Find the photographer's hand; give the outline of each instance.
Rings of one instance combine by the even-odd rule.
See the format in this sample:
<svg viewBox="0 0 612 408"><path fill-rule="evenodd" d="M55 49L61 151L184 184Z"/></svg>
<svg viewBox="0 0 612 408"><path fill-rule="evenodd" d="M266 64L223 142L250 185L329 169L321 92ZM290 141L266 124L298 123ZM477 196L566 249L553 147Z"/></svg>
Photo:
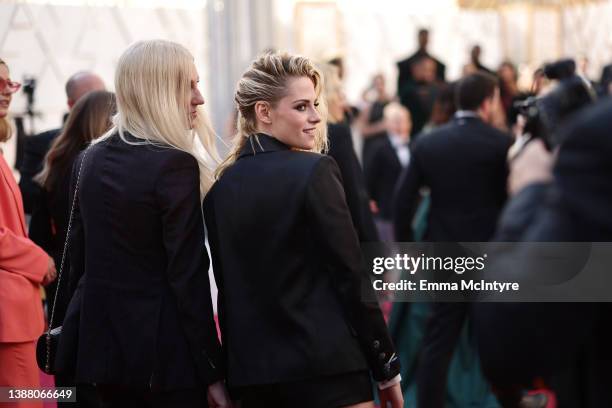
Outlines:
<svg viewBox="0 0 612 408"><path fill-rule="evenodd" d="M552 181L552 169L554 161L554 155L546 149L544 143L540 140L533 140L526 145L518 155L510 163L510 173L508 179L508 191L511 196L516 194L525 187L533 183L546 183Z"/></svg>

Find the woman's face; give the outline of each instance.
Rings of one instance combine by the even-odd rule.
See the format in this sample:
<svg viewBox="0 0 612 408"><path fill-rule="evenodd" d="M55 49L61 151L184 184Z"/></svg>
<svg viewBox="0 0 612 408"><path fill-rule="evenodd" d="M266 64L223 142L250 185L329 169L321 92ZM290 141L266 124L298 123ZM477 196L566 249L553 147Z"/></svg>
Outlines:
<svg viewBox="0 0 612 408"><path fill-rule="evenodd" d="M10 84L9 73L8 67L4 64L0 64L0 86L2 86L2 89L0 89L0 118L7 117L10 104L12 97L13 91Z"/></svg>
<svg viewBox="0 0 612 408"><path fill-rule="evenodd" d="M321 120L320 116L316 109L318 105L314 85L311 79L307 77L301 77L297 78L290 78L287 82L286 94L276 105L270 109L270 123L269 130L274 137L289 146L304 150L309 150L315 148L315 135L317 127Z"/></svg>
<svg viewBox="0 0 612 408"><path fill-rule="evenodd" d="M198 88L199 78L195 64L192 68L191 81L191 87L189 108L189 118L190 128L194 128L192 124L196 121L198 116L197 107L204 104L204 99Z"/></svg>

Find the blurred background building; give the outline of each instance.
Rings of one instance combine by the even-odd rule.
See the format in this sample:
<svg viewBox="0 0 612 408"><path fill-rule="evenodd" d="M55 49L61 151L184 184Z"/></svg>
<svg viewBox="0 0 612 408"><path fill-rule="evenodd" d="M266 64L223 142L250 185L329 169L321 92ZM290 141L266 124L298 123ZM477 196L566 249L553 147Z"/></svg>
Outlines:
<svg viewBox="0 0 612 408"><path fill-rule="evenodd" d="M91 70L100 74L112 90L114 68L120 53L133 41L150 38L165 38L185 44L195 56L207 105L217 131L222 134L232 111L232 96L236 80L252 58L264 49L277 48L306 54L317 59L343 58L345 67L344 83L349 102L357 103L375 73L384 73L389 87L396 83L397 71L395 63L416 50L416 31L422 27L430 29L430 52L446 64L446 77L450 80L459 78L472 46L478 43L482 48L481 62L494 69L506 58L516 64L526 78L542 63L566 56L578 57L587 77L598 79L603 66L612 62L612 0L430 0L426 1L362 0L313 1L281 0L55 0L51 1L0 1L0 56L10 63L13 79L24 82L30 77L36 80L32 116L24 118L29 134L58 126L66 110L63 86L70 75L78 70ZM20 92L12 106L14 115L25 115L28 107L26 93Z"/></svg>

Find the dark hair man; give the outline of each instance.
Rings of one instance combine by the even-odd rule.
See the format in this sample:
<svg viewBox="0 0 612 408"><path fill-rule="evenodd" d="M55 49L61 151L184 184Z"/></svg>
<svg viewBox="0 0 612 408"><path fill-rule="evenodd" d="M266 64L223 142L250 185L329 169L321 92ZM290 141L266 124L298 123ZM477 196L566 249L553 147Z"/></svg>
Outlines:
<svg viewBox="0 0 612 408"><path fill-rule="evenodd" d="M26 139L23 161L19 170L21 174L19 186L23 197L25 213L31 214L40 193L40 187L31 179L42 170L44 158L50 147L54 139L59 135L61 128L57 128L37 134ZM81 71L72 75L68 80L65 87L68 107L70 110L78 99L87 93L92 91L105 90L105 85L101 78L97 75L91 72L85 71Z"/></svg>
<svg viewBox="0 0 612 408"><path fill-rule="evenodd" d="M419 198L419 192L422 187L428 187L430 192L430 206L424 240L434 242L478 242L487 241L493 236L498 217L506 200L506 184L507 174L506 155L511 143L511 137L491 126L496 106L499 102L499 91L495 77L481 72L469 75L458 82L456 89L456 102L458 109L452 121L416 141L410 162L400 178L395 195L394 226L397 241L412 241L411 225ZM417 375L418 393L418 405L433 408L445 406L446 382L448 367L467 314L469 303L432 303L432 315L427 325L423 342L423 350Z"/></svg>

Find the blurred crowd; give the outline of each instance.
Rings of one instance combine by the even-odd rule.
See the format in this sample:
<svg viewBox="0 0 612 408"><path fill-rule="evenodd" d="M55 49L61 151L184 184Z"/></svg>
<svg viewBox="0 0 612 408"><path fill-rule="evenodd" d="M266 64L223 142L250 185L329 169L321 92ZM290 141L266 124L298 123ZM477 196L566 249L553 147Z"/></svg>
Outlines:
<svg viewBox="0 0 612 408"><path fill-rule="evenodd" d="M612 237L610 176L612 159L612 105L607 97L612 93L612 64L605 66L598 82L583 76L584 68L571 59L546 65L533 72L530 89L520 88L516 65L503 60L496 69L482 65L480 45L473 45L459 80L447 82L444 63L428 52L429 30L422 29L417 32L418 50L397 63L398 78L393 93L383 74L376 74L363 92L361 100L351 105L344 95L342 81L345 70L357 70L339 58L317 64L324 79L322 94L327 110L328 153L338 164L349 212L360 243L371 242L610 241ZM406 407L612 407L612 398L607 386L612 379L610 307L603 304L505 304L479 305L452 303L412 304L386 304L390 330L401 360L401 375ZM27 136L8 116L9 103L21 85L11 80L7 63L0 60L0 110L2 143L14 136L12 144L1 144L7 164L1 170L8 183L1 188L0 230L0 384L12 384L18 371L26 384L40 385L34 355L35 344L45 325L61 326L79 278L70 277L56 294L57 274L61 269L71 207L70 184L73 164L82 150L112 127L111 117L117 112L115 96L94 72L76 72L65 85L68 115L61 128ZM81 406L98 406L97 395L92 385L79 387ZM55 385L73 385L74 377L57 375ZM21 271L29 276L27 286L6 271ZM31 303L40 299L42 289L46 315ZM23 361L33 370L12 370ZM30 254L15 265L16 252ZM18 188L24 203L11 199ZM240 124L232 117L233 133Z"/></svg>

